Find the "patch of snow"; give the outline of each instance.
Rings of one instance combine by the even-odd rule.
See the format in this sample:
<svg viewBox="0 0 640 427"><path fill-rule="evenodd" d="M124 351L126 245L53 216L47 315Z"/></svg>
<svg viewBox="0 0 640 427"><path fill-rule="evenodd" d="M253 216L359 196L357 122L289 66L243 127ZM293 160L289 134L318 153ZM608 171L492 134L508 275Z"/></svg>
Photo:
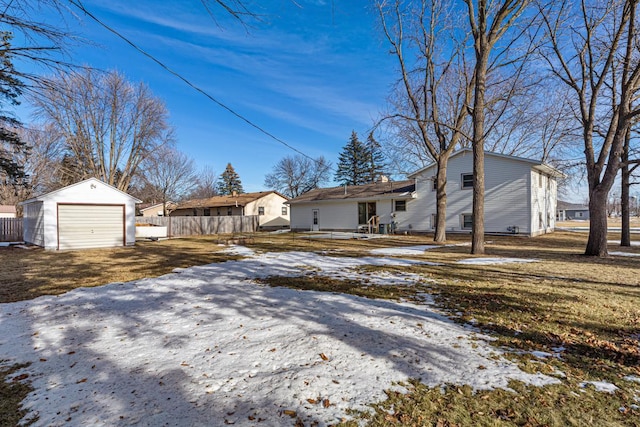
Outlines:
<svg viewBox="0 0 640 427"><path fill-rule="evenodd" d="M551 353L542 351L531 351L530 353L535 357L540 359L544 359L555 356Z"/></svg>
<svg viewBox="0 0 640 427"><path fill-rule="evenodd" d="M625 376L623 379L627 381L633 382L640 383L640 377L634 376Z"/></svg>
<svg viewBox="0 0 640 427"><path fill-rule="evenodd" d="M17 242L0 242L0 247L5 247L18 245L24 242L19 241Z"/></svg>
<svg viewBox="0 0 640 427"><path fill-rule="evenodd" d="M620 243L620 241L615 241L611 240L606 242L609 244L614 245L619 245ZM640 241L633 241L629 243L632 245L630 246L640 246Z"/></svg>
<svg viewBox="0 0 640 427"><path fill-rule="evenodd" d="M371 254L379 255L392 256L404 256L421 255L426 251L431 249L443 247L436 245L415 245L417 246L397 247L379 248L370 250Z"/></svg>
<svg viewBox="0 0 640 427"><path fill-rule="evenodd" d="M34 390L23 403L32 416L38 416L35 426L62 425L122 426L137 423L148 425L211 425L213 419L217 423L280 425L293 423L290 410L306 424L316 421L321 427L348 418L347 409L368 410L368 404L385 398L384 391L409 378L421 378L426 385L467 384L476 389L507 388L511 378L539 386L559 381L546 375L525 373L486 342L491 339L466 326L458 325L426 305L368 299L349 295L297 290L256 284L255 279L271 276L297 276L311 268L315 273L339 278L342 273L362 278L358 268L367 265L413 265L415 260L372 257L357 258L329 257L314 253L292 252L257 254L241 260L188 268L161 277L91 288L80 288L60 296L45 296L33 300L0 305L0 358L5 365L28 362L32 364L19 372L28 374ZM412 275L376 275L379 284L420 280Z"/></svg>
<svg viewBox="0 0 640 427"><path fill-rule="evenodd" d="M598 392L604 392L613 394L619 388L611 383L604 381L584 381L579 384L580 388L585 388L589 384L593 385Z"/></svg>
<svg viewBox="0 0 640 427"><path fill-rule="evenodd" d="M220 251L221 252L234 255L247 256L252 256L256 253L253 250L244 246L236 245L228 245L228 247Z"/></svg>
<svg viewBox="0 0 640 427"><path fill-rule="evenodd" d="M513 258L501 257L486 257L484 258L470 258L457 261L458 264L473 265L494 265L514 263L524 263L537 262L540 260L534 259Z"/></svg>
<svg viewBox="0 0 640 427"><path fill-rule="evenodd" d="M612 251L608 253L610 254L609 255L619 256L628 257L640 257L640 253L633 253L618 251Z"/></svg>

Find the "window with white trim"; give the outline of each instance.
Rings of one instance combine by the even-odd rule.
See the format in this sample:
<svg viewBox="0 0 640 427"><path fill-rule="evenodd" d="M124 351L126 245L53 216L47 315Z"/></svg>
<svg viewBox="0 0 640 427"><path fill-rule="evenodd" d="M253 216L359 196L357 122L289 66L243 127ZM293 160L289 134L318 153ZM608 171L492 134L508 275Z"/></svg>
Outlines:
<svg viewBox="0 0 640 427"><path fill-rule="evenodd" d="M394 209L395 211L402 212L406 211L406 200L395 200L395 205Z"/></svg>
<svg viewBox="0 0 640 427"><path fill-rule="evenodd" d="M287 215L287 207L282 207L282 215Z"/></svg>
<svg viewBox="0 0 640 427"><path fill-rule="evenodd" d="M265 208L263 206L259 206L258 209L258 215L264 215L265 213Z"/></svg>

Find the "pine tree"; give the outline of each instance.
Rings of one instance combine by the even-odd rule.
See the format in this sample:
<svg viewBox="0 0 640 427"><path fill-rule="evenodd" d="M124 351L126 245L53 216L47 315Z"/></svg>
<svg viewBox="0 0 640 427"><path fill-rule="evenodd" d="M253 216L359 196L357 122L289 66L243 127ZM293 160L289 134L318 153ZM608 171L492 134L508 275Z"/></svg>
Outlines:
<svg viewBox="0 0 640 427"><path fill-rule="evenodd" d="M241 181L239 176L230 163L229 162L225 170L221 175L218 183L217 190L220 195L231 195L235 192L238 194L244 193Z"/></svg>
<svg viewBox="0 0 640 427"><path fill-rule="evenodd" d="M368 169L368 151L366 146L359 140L356 132L352 130L351 138L340 154L335 180L343 185L361 185L369 182Z"/></svg>
<svg viewBox="0 0 640 427"><path fill-rule="evenodd" d="M383 155L380 144L375 139L372 131L368 136L366 145L367 155L367 182L376 182L385 172L386 166L384 153Z"/></svg>
<svg viewBox="0 0 640 427"><path fill-rule="evenodd" d="M0 34L0 176L4 184L16 184L25 177L23 165L18 164L16 161L17 154L26 152L27 148L25 143L21 140L19 136L13 129L20 127L20 122L8 114L3 107L6 102L14 106L19 104L17 99L20 95L23 87L23 83L14 77L16 73L11 61L10 50L10 42L13 34L4 30Z"/></svg>

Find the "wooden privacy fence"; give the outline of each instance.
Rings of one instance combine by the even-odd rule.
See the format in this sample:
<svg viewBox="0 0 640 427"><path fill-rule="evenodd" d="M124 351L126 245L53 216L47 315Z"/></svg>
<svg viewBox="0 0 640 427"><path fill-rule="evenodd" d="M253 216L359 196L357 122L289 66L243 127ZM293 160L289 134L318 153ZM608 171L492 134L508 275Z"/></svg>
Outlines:
<svg viewBox="0 0 640 427"><path fill-rule="evenodd" d="M9 241L23 241L23 218L0 218L0 241L6 242Z"/></svg>
<svg viewBox="0 0 640 427"><path fill-rule="evenodd" d="M187 216L165 217L136 217L136 223L152 224L167 227L167 234L174 237L181 236L222 234L243 233L254 232L258 230L259 224L259 220L256 214L251 216Z"/></svg>

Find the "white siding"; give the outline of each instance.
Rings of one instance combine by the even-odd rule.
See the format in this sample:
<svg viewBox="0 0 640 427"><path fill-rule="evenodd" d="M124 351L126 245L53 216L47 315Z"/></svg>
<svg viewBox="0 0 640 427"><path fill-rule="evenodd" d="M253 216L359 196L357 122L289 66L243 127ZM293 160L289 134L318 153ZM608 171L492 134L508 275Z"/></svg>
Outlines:
<svg viewBox="0 0 640 427"><path fill-rule="evenodd" d="M485 231L491 233L507 233L510 226L518 226L520 233L530 233L531 228L530 211L530 178L531 164L513 159L487 155L485 159ZM473 173L472 152L462 152L449 160L447 171L447 213L446 226L447 231L468 231L462 229L461 216L472 212L472 189L462 189L462 174ZM422 231L431 231L431 216L436 213L436 193L432 189L432 179L435 175L435 166L423 171L417 178L416 190L418 197L413 201L410 214L405 217L403 227L411 225L413 230Z"/></svg>
<svg viewBox="0 0 640 427"><path fill-rule="evenodd" d="M59 243L58 250L124 246L124 215L125 209L124 205L76 205L58 204L58 231Z"/></svg>
<svg viewBox="0 0 640 427"><path fill-rule="evenodd" d="M34 202L24 205L23 211L23 238L25 242L44 247L44 215L43 202Z"/></svg>
<svg viewBox="0 0 640 427"><path fill-rule="evenodd" d="M376 215L378 215L380 224L390 224L395 221L398 222L398 217L407 212L397 213L395 218L392 216L394 207L394 203L392 199L370 200L325 201L312 203L298 203L291 205L291 228L301 230L312 230L313 210L318 210L319 230L332 230L357 231L358 227L358 203L376 203ZM408 211L410 201L407 201L407 209Z"/></svg>
<svg viewBox="0 0 640 427"><path fill-rule="evenodd" d="M258 215L260 206L264 208L264 215L259 215L259 223L260 227L269 227L280 228L289 226L290 222L290 217L289 208L283 204L288 200L275 193L271 193L253 202L248 203L245 208L244 215ZM287 208L287 213L283 216L282 211L283 206Z"/></svg>
<svg viewBox="0 0 640 427"><path fill-rule="evenodd" d="M533 236L551 231L555 228L555 216L557 200L557 181L538 171L531 170L531 228Z"/></svg>
<svg viewBox="0 0 640 427"><path fill-rule="evenodd" d="M338 202L300 203L291 205L291 228L301 230L312 230L313 214L314 209L318 209L318 225L320 230L344 230L353 231L357 230L358 224L358 216L357 203L350 201L345 202L341 201Z"/></svg>

